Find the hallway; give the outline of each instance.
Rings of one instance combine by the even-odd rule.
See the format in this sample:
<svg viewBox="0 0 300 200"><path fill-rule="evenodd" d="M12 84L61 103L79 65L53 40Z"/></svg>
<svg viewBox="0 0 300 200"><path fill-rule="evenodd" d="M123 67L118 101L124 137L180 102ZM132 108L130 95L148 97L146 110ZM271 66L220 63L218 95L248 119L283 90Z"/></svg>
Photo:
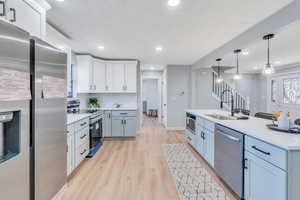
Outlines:
<svg viewBox="0 0 300 200"><path fill-rule="evenodd" d="M68 187L64 190L63 195L58 199L63 200L175 200L179 199L176 189L163 154L162 144L174 144L185 143L184 136L181 131L167 131L158 123L156 119L145 117L140 134L135 140L123 140L119 141L113 140L105 141L104 145L94 158L86 160L74 173L71 177L68 183ZM195 156L199 159L203 162L199 156Z"/></svg>

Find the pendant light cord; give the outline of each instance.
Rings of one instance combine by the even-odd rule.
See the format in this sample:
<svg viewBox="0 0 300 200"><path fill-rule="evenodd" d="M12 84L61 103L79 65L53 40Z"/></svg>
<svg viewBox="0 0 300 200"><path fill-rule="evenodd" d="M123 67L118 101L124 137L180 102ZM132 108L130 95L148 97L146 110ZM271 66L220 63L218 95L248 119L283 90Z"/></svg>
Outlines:
<svg viewBox="0 0 300 200"><path fill-rule="evenodd" d="M237 74L239 74L239 56L238 55L239 53L237 51Z"/></svg>
<svg viewBox="0 0 300 200"><path fill-rule="evenodd" d="M270 44L270 39L268 39L268 64L270 64L270 47L269 42Z"/></svg>

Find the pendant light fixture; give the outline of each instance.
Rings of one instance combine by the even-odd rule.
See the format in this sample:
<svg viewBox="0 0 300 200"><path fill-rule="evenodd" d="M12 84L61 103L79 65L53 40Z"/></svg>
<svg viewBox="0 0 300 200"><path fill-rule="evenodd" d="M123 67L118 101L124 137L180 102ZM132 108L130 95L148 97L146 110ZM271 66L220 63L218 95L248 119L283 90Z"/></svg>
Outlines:
<svg viewBox="0 0 300 200"><path fill-rule="evenodd" d="M220 63L222 59L220 58L216 59L216 60L218 63L218 76L216 80L216 83L222 83L223 81L223 79L221 73L220 67Z"/></svg>
<svg viewBox="0 0 300 200"><path fill-rule="evenodd" d="M235 50L234 51L235 55L236 54L237 61L236 72L233 78L236 80L240 80L241 78L239 71L239 54L241 51L241 49L237 49Z"/></svg>
<svg viewBox="0 0 300 200"><path fill-rule="evenodd" d="M273 73L275 72L273 67L272 66L270 62L270 39L274 38L275 35L273 34L268 34L264 36L263 39L266 40L267 40L267 44L268 48L267 53L267 63L264 68L263 74L264 74L268 75Z"/></svg>

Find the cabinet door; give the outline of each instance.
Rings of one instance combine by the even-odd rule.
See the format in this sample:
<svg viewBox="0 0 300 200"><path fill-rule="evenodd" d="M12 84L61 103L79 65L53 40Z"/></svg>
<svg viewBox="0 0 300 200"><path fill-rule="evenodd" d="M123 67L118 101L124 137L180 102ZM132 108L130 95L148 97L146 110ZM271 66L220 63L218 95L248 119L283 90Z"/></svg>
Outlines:
<svg viewBox="0 0 300 200"><path fill-rule="evenodd" d="M77 56L77 87L78 93L88 93L91 91L92 87L93 80L92 79L93 70L92 69L92 57L90 56Z"/></svg>
<svg viewBox="0 0 300 200"><path fill-rule="evenodd" d="M112 130L111 132L112 125L112 121L111 117L112 115L111 111L105 111L104 114L104 122L103 126L104 134L103 132L104 137L112 137Z"/></svg>
<svg viewBox="0 0 300 200"><path fill-rule="evenodd" d="M107 80L108 92L120 93L124 91L125 82L124 79L125 75L124 77L125 70L124 69L124 64L114 63L108 63L107 66Z"/></svg>
<svg viewBox="0 0 300 200"><path fill-rule="evenodd" d="M75 146L75 134L68 134L67 139L67 175L70 175L73 171L75 167L75 149L76 151Z"/></svg>
<svg viewBox="0 0 300 200"><path fill-rule="evenodd" d="M137 121L136 117L128 117L124 118L124 136L129 137L135 137L137 134Z"/></svg>
<svg viewBox="0 0 300 200"><path fill-rule="evenodd" d="M137 83L137 68L136 64L126 64L125 67L125 85L124 89L126 92L135 93L136 93Z"/></svg>
<svg viewBox="0 0 300 200"><path fill-rule="evenodd" d="M27 31L32 35L39 37L41 37L41 24L42 16L40 12L39 12L30 5L24 0L9 0L8 3L8 20L9 20L14 24ZM15 9L13 10L10 9Z"/></svg>
<svg viewBox="0 0 300 200"><path fill-rule="evenodd" d="M264 200L268 199L277 200L287 200L287 181L286 183L287 176L286 172L275 166L263 160L258 157L247 151L245 153L246 164L245 173L245 200Z"/></svg>
<svg viewBox="0 0 300 200"><path fill-rule="evenodd" d="M214 165L214 133L209 130L206 130L205 139L204 143L205 142L206 143L205 147L207 148L206 151L206 159L209 164L213 167Z"/></svg>
<svg viewBox="0 0 300 200"><path fill-rule="evenodd" d="M72 143L71 139L72 135L68 135L67 138L67 175L69 175L72 171Z"/></svg>
<svg viewBox="0 0 300 200"><path fill-rule="evenodd" d="M106 90L106 64L103 62L96 60L94 60L93 69L93 76L94 86L95 92L105 92Z"/></svg>
<svg viewBox="0 0 300 200"><path fill-rule="evenodd" d="M113 117L112 120L112 137L123 137L124 135L124 124L123 126L124 119L121 117Z"/></svg>

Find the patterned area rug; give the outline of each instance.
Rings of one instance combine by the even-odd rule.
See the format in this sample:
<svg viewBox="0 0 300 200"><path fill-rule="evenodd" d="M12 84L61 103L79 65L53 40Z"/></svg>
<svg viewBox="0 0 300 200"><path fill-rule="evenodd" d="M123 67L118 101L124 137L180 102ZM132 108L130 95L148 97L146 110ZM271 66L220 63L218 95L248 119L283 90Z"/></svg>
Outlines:
<svg viewBox="0 0 300 200"><path fill-rule="evenodd" d="M208 172L194 156L191 151L187 148L185 144L163 144L164 153L171 173L174 179L180 199L181 200L231 200L225 193L224 191L214 179Z"/></svg>

